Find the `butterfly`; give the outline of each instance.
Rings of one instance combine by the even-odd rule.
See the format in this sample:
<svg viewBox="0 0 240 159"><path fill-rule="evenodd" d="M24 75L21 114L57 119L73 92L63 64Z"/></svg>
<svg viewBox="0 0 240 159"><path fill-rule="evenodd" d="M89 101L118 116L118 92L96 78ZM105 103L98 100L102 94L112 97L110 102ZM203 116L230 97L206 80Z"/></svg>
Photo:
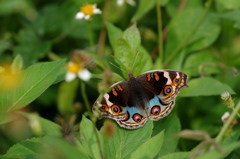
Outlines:
<svg viewBox="0 0 240 159"><path fill-rule="evenodd" d="M128 73L128 81L122 81L118 82L111 86L111 90L103 95L102 99L97 99L93 107L94 112L96 108L103 115L98 118L101 119L105 117L114 119L120 126L129 129L136 129L144 126L148 118L155 121L160 119L166 116L170 113L173 108L175 103L175 99L177 95L181 89L188 86L187 84L188 76L184 73L178 71L166 70L152 70L154 71L149 71L142 74L135 78L132 73Z"/></svg>

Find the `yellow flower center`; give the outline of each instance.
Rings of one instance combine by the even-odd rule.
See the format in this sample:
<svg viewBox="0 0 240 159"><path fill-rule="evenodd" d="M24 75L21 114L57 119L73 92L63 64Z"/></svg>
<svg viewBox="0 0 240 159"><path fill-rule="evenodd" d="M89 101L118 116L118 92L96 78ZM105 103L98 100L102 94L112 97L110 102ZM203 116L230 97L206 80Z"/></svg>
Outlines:
<svg viewBox="0 0 240 159"><path fill-rule="evenodd" d="M94 9L93 5L90 4L87 4L83 5L80 9L80 11L86 15L90 15L90 16L94 14L94 12L93 14Z"/></svg>
<svg viewBox="0 0 240 159"><path fill-rule="evenodd" d="M10 63L3 63L4 67L1 67L0 65L0 91L11 91L15 89L19 84L21 80L23 77L22 78L22 73L13 74L12 72L11 65Z"/></svg>
<svg viewBox="0 0 240 159"><path fill-rule="evenodd" d="M67 70L70 72L77 74L79 71L80 70L83 68L81 64L75 63L71 62L73 63L68 64L67 66Z"/></svg>

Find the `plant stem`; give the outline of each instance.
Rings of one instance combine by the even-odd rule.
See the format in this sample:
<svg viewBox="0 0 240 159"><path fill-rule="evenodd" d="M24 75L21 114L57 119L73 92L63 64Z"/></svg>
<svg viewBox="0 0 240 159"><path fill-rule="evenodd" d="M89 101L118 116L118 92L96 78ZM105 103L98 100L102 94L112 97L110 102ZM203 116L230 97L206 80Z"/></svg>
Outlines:
<svg viewBox="0 0 240 159"><path fill-rule="evenodd" d="M52 60L53 61L60 60L61 58L59 56L52 52L48 52L47 54L48 58Z"/></svg>
<svg viewBox="0 0 240 159"><path fill-rule="evenodd" d="M91 120L93 123L93 115L92 115L90 106L89 102L87 98L85 89L86 87L85 83L81 80L80 83L81 83L80 87L81 85L81 92L84 102L85 105L89 114ZM95 126L95 122L93 125L93 129L95 134L98 146L100 154L102 159L104 159L104 157L101 146L100 138L99 138L97 130Z"/></svg>
<svg viewBox="0 0 240 159"><path fill-rule="evenodd" d="M92 118L92 115L90 106L89 102L87 98L85 89L86 87L85 83L81 80L80 79L81 86L80 84L81 89L81 93L84 101L85 107L86 105L87 110L89 113L90 118Z"/></svg>
<svg viewBox="0 0 240 159"><path fill-rule="evenodd" d="M185 47L188 41L193 34L199 26L201 22L202 22L206 15L211 5L213 0L209 0L205 3L207 4L205 9L204 11L196 23L193 27L191 31L189 33L176 48L171 54L169 58L168 58L164 64L165 68L167 66L178 53L181 49Z"/></svg>
<svg viewBox="0 0 240 159"><path fill-rule="evenodd" d="M217 136L215 140L218 144L222 139L226 131L230 125L235 116L237 115L239 110L240 110L240 103L239 101L236 107L233 111L230 116L226 122L226 124L225 122L220 132Z"/></svg>
<svg viewBox="0 0 240 159"><path fill-rule="evenodd" d="M90 46L93 47L94 46L92 33L91 22L91 20L88 20L87 23L88 32L89 42Z"/></svg>
<svg viewBox="0 0 240 159"><path fill-rule="evenodd" d="M156 6L157 14L158 30L158 38L159 36L158 40L159 54L160 60L161 58L161 63L163 63L163 54L164 56L163 47L163 39L162 26L162 22L161 9L159 0L156 0Z"/></svg>

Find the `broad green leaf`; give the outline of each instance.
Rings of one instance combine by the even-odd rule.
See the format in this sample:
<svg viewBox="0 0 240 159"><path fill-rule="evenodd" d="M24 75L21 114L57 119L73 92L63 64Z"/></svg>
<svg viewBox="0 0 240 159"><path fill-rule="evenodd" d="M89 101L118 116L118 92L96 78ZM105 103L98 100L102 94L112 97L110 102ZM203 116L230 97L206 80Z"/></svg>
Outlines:
<svg viewBox="0 0 240 159"><path fill-rule="evenodd" d="M154 158L160 150L161 149L164 138L164 131L161 132L155 136L149 139L144 143L135 151L131 154L130 159L134 159L147 158ZM150 151L147 151L148 150Z"/></svg>
<svg viewBox="0 0 240 159"><path fill-rule="evenodd" d="M136 21L142 17L143 16L155 6L156 2L155 0L150 0L152 1L146 0L141 0L139 3L139 5L137 11L131 20L132 22Z"/></svg>
<svg viewBox="0 0 240 159"><path fill-rule="evenodd" d="M136 27L136 24L133 24L133 25L123 32L123 35L121 39L118 39L114 56L116 61L126 73L132 70L133 68L133 64L135 60L136 55L139 50L141 40L139 31L138 30Z"/></svg>
<svg viewBox="0 0 240 159"><path fill-rule="evenodd" d="M184 49L180 51L167 67L168 69L173 70L181 71L182 69L183 62L186 54L186 49Z"/></svg>
<svg viewBox="0 0 240 159"><path fill-rule="evenodd" d="M40 126L45 136L46 135L52 135L59 136L63 135L61 133L61 126L60 126L57 124L51 121L41 117L39 115L32 113L18 112L23 115L29 119L29 123L31 124L31 122L33 122L36 126L36 122L39 122ZM31 121L31 120L35 120L35 121Z"/></svg>
<svg viewBox="0 0 240 159"><path fill-rule="evenodd" d="M193 53L188 56L183 67L182 71L188 75L189 77L194 76L198 76L199 74L200 73L205 75L209 75L215 73L219 73L219 69L217 67L217 60L215 56L214 56L212 52L206 51L200 51L202 52ZM202 60L199 60L200 59Z"/></svg>
<svg viewBox="0 0 240 159"><path fill-rule="evenodd" d="M240 142L234 142L232 143L227 145L223 147L221 148L223 148L223 152L220 152L216 150L209 152L204 153L196 157L196 159L204 159L217 158L215 159L220 158L224 158L228 155L234 150L240 147Z"/></svg>
<svg viewBox="0 0 240 159"><path fill-rule="evenodd" d="M220 17L234 21L235 23L234 22L234 27L238 28L239 30L240 28L240 21L239 17L240 13L240 10L234 10L236 11L226 12L228 13L219 14ZM239 3L239 7L240 5L240 3ZM237 2L240 2L239 1Z"/></svg>
<svg viewBox="0 0 240 159"><path fill-rule="evenodd" d="M204 10L200 8L191 8L183 11L178 15L174 17L170 24L169 28L169 32L166 45L165 52L165 56L167 60L175 50L177 48L181 45L183 44L184 39L189 35L189 36L190 37L184 46L186 47L186 51L187 53L201 49L205 48L212 44L216 39L218 36L220 32L220 27L217 19L214 15L210 13L206 15L205 19L203 20L195 31L192 35L190 35L189 34L192 29L193 29L193 27L197 22L201 16L203 14Z"/></svg>
<svg viewBox="0 0 240 159"><path fill-rule="evenodd" d="M34 30L26 29L22 29L19 33L17 37L17 39L19 43L20 44L15 47L14 48L14 53L15 55L19 54L22 56L24 65L26 66L30 66L32 64L36 63L39 58L43 58L50 49L51 45L52 44L48 41L47 40L43 41L42 42Z"/></svg>
<svg viewBox="0 0 240 159"><path fill-rule="evenodd" d="M3 38L0 42L0 55L7 49L11 47L11 44L10 40L3 40Z"/></svg>
<svg viewBox="0 0 240 159"><path fill-rule="evenodd" d="M116 50L115 55L114 53L115 59L115 60L119 65L123 71L128 72L132 69L132 62L134 61L130 61L133 59L133 55L131 53L131 49L129 45L126 40L122 39L119 39L117 43Z"/></svg>
<svg viewBox="0 0 240 159"><path fill-rule="evenodd" d="M139 48L139 52L136 54L135 61L132 65L133 68L132 73L136 76L140 75L142 73L153 69L153 63L151 58L149 54L145 48L141 46Z"/></svg>
<svg viewBox="0 0 240 159"><path fill-rule="evenodd" d="M223 141L222 145L227 147L228 145L238 140L238 139L240 135L240 131L239 130L235 130L237 131L234 131L229 134L227 134L229 135L225 137Z"/></svg>
<svg viewBox="0 0 240 159"><path fill-rule="evenodd" d="M198 96L203 96L218 95L222 94L222 93L227 91L231 94L235 94L235 93L229 86L218 81L213 78L209 77L202 77L204 78L199 78L190 80L188 83L188 88L183 89L179 94L181 96L187 97Z"/></svg>
<svg viewBox="0 0 240 159"><path fill-rule="evenodd" d="M105 152L106 158L107 158L128 159L133 151L137 150L139 147L149 139L152 133L152 128L153 126L152 121L148 121L144 126L138 129L132 130L127 129L117 126L114 134L113 134L109 137L105 138L104 141ZM105 126L101 129L101 133L104 134L104 130L106 129L106 125L103 125Z"/></svg>
<svg viewBox="0 0 240 159"><path fill-rule="evenodd" d="M57 98L57 105L58 109L61 114L65 114L65 115L70 113L73 112L73 103L76 96L76 92L78 89L79 85L79 81L80 80L76 79L70 82L63 81L60 85Z"/></svg>
<svg viewBox="0 0 240 159"><path fill-rule="evenodd" d="M30 2L26 0L17 0L19 1L11 0L2 0L4 1L0 1L0 15L5 15L18 12L21 13L23 13L29 11L31 8L32 7Z"/></svg>
<svg viewBox="0 0 240 159"><path fill-rule="evenodd" d="M140 33L136 25L136 23L134 23L134 24L124 31L123 34L122 38L127 42L131 49L131 54L134 55L136 54L139 48L141 41Z"/></svg>
<svg viewBox="0 0 240 159"><path fill-rule="evenodd" d="M23 68L23 60L20 54L18 54L14 59L12 64L11 67L12 71L14 74L17 73L21 72Z"/></svg>
<svg viewBox="0 0 240 159"><path fill-rule="evenodd" d="M189 159L190 153L188 152L173 152L175 153L171 153L160 157L157 159Z"/></svg>
<svg viewBox="0 0 240 159"><path fill-rule="evenodd" d="M113 25L112 23L108 22L107 21L106 26L108 34L108 37L111 45L115 53L116 51L116 47L118 40L119 39L121 38L123 33L122 30Z"/></svg>
<svg viewBox="0 0 240 159"><path fill-rule="evenodd" d="M79 150L74 146L66 141L62 138L60 138L53 136L46 136L43 141L44 143L41 153L43 157L39 158L42 159L59 159L57 158L64 159L90 159L90 157L85 155L81 150Z"/></svg>
<svg viewBox="0 0 240 159"><path fill-rule="evenodd" d="M36 159L40 159L43 154L40 153L40 149L42 146L42 138L32 138L20 142L14 145L9 149L5 155L1 156L0 157L2 159L28 159L32 158Z"/></svg>
<svg viewBox="0 0 240 159"><path fill-rule="evenodd" d="M15 110L18 109L22 108L26 106L35 99L39 96L53 83L56 78L58 74L58 72L63 65L65 61L66 60L59 60L59 61L40 63L36 65L30 67L24 71L18 76L19 78L17 82L17 84L14 88L10 90L6 90L5 86L5 83L9 81L4 81L0 82L0 118L0 122L1 124L7 122L6 119L9 114L10 113Z"/></svg>
<svg viewBox="0 0 240 159"><path fill-rule="evenodd" d="M228 1L224 0L217 0L216 2L217 6L223 10L233 10L240 9L240 1L238 0L226 0Z"/></svg>
<svg viewBox="0 0 240 159"><path fill-rule="evenodd" d="M100 149L96 135L98 135L99 141L101 145L101 148L103 148L102 143L103 145L102 138L102 137L98 130L96 129L94 124L88 119L84 116L82 116L82 120L80 124L80 141L82 146L86 151L88 154L90 158L101 158ZM97 130L94 130L95 129Z"/></svg>
<svg viewBox="0 0 240 159"><path fill-rule="evenodd" d="M164 131L164 138L163 145L159 153L158 152L158 156L162 156L164 155L175 151L177 147L178 143L178 138L174 135L179 132L181 129L179 118L177 116L173 111L172 113L168 115L168 116L164 118L159 120L159 121L154 122L154 127L152 136L156 135L157 134L162 131Z"/></svg>

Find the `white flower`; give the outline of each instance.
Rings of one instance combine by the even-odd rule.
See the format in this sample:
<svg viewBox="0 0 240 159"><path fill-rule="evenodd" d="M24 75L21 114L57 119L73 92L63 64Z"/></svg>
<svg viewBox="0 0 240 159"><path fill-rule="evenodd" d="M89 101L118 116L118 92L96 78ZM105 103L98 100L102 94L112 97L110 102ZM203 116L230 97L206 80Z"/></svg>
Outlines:
<svg viewBox="0 0 240 159"><path fill-rule="evenodd" d="M135 6L136 4L137 3L133 0L117 0L117 4L118 6L122 6L124 3L125 2L132 6Z"/></svg>
<svg viewBox="0 0 240 159"><path fill-rule="evenodd" d="M224 101L228 99L230 96L229 92L225 92L221 94L221 97Z"/></svg>
<svg viewBox="0 0 240 159"><path fill-rule="evenodd" d="M230 114L229 112L225 112L222 116L221 118L222 122L227 122L225 121L229 118Z"/></svg>
<svg viewBox="0 0 240 159"><path fill-rule="evenodd" d="M230 92L225 92L221 94L221 97L222 99L229 108L234 109L234 102L230 94L228 93Z"/></svg>
<svg viewBox="0 0 240 159"><path fill-rule="evenodd" d="M76 78L77 76L84 81L88 81L91 77L91 73L87 70L89 69L83 68L83 67L81 63L75 63L71 61L69 62L68 62L67 66L67 70L68 70L66 74L65 79L68 82L70 82Z"/></svg>
<svg viewBox="0 0 240 159"><path fill-rule="evenodd" d="M90 19L90 17L94 14L100 14L102 13L100 9L98 9L96 4L87 4L83 5L80 9L80 12L77 13L75 17L77 19L82 19L84 18L86 20Z"/></svg>

